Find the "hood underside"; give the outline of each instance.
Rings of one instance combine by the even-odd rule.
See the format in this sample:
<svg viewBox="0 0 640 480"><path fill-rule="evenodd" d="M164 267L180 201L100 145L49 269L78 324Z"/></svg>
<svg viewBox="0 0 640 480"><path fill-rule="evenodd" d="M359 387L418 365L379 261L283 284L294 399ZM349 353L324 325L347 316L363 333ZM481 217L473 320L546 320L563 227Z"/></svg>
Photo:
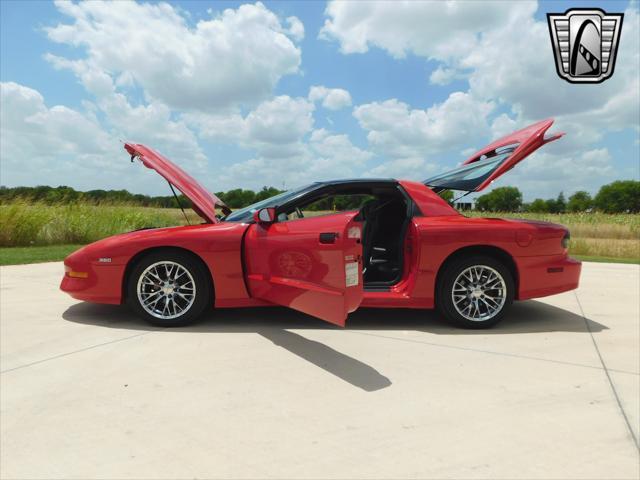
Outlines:
<svg viewBox="0 0 640 480"><path fill-rule="evenodd" d="M124 147L131 156L132 162L136 157L146 167L154 170L176 188L191 201L193 210L206 221L209 223L219 223L215 211L217 205L225 211L229 210L226 204L215 195L208 191L191 176L175 164L154 150L142 144L129 143L125 143Z"/></svg>

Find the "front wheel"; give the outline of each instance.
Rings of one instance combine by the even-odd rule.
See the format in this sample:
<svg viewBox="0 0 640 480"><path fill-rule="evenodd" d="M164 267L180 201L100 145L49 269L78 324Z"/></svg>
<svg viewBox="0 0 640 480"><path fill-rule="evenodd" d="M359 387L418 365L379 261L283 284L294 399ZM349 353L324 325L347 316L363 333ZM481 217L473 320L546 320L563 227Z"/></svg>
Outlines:
<svg viewBox="0 0 640 480"><path fill-rule="evenodd" d="M499 322L503 318L506 311L513 301L515 287L512 274L504 264L494 258L486 256L472 256L456 260L447 266L439 281L436 297L436 303L439 310L449 321L464 328L478 329L491 327Z"/></svg>
<svg viewBox="0 0 640 480"><path fill-rule="evenodd" d="M142 258L134 267L129 278L127 288L127 295L128 303L139 316L156 326L167 327L185 326L195 321L210 304L211 292L206 272L202 264L190 256L180 252L154 252Z"/></svg>

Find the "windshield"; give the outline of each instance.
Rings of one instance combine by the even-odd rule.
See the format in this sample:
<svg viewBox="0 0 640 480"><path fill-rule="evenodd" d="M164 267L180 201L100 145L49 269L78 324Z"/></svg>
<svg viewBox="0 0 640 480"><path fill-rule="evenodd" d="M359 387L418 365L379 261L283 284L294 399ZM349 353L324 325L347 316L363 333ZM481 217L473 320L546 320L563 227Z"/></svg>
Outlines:
<svg viewBox="0 0 640 480"><path fill-rule="evenodd" d="M290 190L258 202L244 208L234 211L222 220L226 221L243 222L252 220L254 213L258 210L269 207L277 207L284 204L298 196L304 194L317 187L316 183L295 189Z"/></svg>
<svg viewBox="0 0 640 480"><path fill-rule="evenodd" d="M509 158L518 145L516 144L500 148L495 151L493 156L482 156L480 160L435 176L423 182L428 186L442 189L447 189L463 191L473 191L486 179L502 164Z"/></svg>

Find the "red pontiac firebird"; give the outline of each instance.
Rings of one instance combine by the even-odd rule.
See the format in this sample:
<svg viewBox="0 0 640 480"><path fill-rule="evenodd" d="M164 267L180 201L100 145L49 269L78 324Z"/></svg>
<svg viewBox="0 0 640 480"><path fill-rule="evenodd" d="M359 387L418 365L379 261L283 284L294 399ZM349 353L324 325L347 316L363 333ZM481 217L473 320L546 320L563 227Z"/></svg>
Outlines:
<svg viewBox="0 0 640 480"><path fill-rule="evenodd" d="M152 149L141 144L125 143L127 153L158 173L190 200L195 211L205 221L198 225L139 230L110 237L84 247L67 257L61 289L79 300L112 304L128 303L143 319L163 327L187 325L212 308L282 305L344 327L348 314L359 307L438 309L447 320L466 328L491 327L503 318L513 299L524 300L577 289L582 263L567 257L568 230L562 226L544 222L491 218L469 218L460 214L437 194L446 189L477 193L543 145L560 138L562 134L544 136L554 121L549 118L497 140L470 157L461 167L420 182L389 179L362 179L312 183L232 212L220 199L203 188L194 178ZM224 216L216 215L216 206Z"/></svg>

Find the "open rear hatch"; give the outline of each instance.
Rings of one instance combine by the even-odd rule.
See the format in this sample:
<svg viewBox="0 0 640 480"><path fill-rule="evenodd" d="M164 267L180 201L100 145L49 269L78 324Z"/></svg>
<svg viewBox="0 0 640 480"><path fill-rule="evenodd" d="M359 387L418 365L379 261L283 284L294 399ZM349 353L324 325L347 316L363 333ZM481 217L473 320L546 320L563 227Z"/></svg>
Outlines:
<svg viewBox="0 0 640 480"><path fill-rule="evenodd" d="M458 168L435 176L422 182L437 192L444 190L455 190L471 192L477 192L483 190L495 180L542 146L561 137L565 133L560 133L544 136L553 123L554 119L548 119L536 123L497 140L472 155Z"/></svg>
<svg viewBox="0 0 640 480"><path fill-rule="evenodd" d="M218 206L226 213L231 212L225 203L212 193L208 191L186 172L169 160L151 148L141 144L125 143L124 147L131 156L132 161L137 158L148 168L155 170L158 173L192 202L192 209L208 223L219 223L214 210Z"/></svg>

